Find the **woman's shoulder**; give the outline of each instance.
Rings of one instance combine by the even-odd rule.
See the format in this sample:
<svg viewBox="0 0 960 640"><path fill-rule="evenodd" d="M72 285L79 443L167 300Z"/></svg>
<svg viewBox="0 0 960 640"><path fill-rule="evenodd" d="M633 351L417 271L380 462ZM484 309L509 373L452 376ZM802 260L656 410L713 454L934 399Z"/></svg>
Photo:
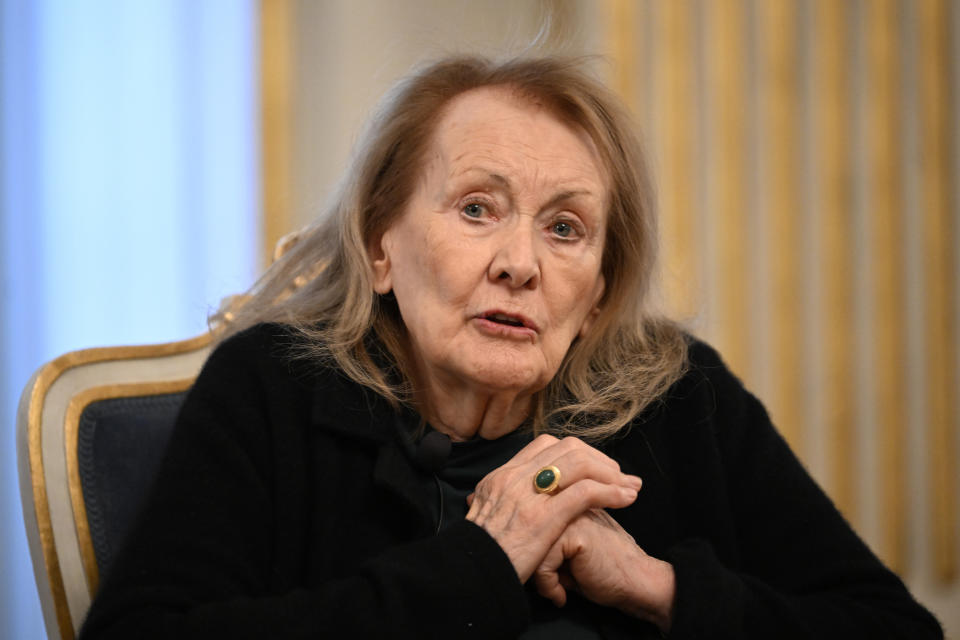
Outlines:
<svg viewBox="0 0 960 640"><path fill-rule="evenodd" d="M268 404L287 404L307 407L313 412L315 421L327 423L340 416L345 423L355 424L361 416L385 414L387 402L372 391L350 378L317 343L317 337L294 326L278 323L261 323L242 330L224 339L210 356L198 382L207 381L205 386L220 389L229 388L231 393L250 393Z"/></svg>
<svg viewBox="0 0 960 640"><path fill-rule="evenodd" d="M230 334L217 344L212 355L220 357L230 357L242 354L250 355L259 354L274 356L296 344L299 340L296 330L291 326L279 323L258 323L237 332Z"/></svg>
<svg viewBox="0 0 960 640"><path fill-rule="evenodd" d="M293 372L303 369L303 365L308 363L307 351L308 341L298 329L292 326L280 323L259 323L227 336L217 344L208 359L206 367L213 366L219 368L241 366L259 366L272 369L277 367Z"/></svg>
<svg viewBox="0 0 960 640"><path fill-rule="evenodd" d="M303 356L305 341L294 327L277 323L263 323L251 326L222 339L214 348L204 365L195 387L215 389L226 387L236 390L297 386L304 386L314 379L321 368L317 362Z"/></svg>
<svg viewBox="0 0 960 640"><path fill-rule="evenodd" d="M687 343L687 360L684 373L678 380L673 388L688 389L696 389L704 386L744 390L743 384L734 372L729 368L719 351L713 346L692 334L688 333L684 335Z"/></svg>
<svg viewBox="0 0 960 640"><path fill-rule="evenodd" d="M717 348L691 334L686 334L687 346L687 361L684 373L661 397L656 410L657 414L673 416L671 422L690 426L731 422L758 408L762 411L762 405L745 386L738 376L729 368Z"/></svg>

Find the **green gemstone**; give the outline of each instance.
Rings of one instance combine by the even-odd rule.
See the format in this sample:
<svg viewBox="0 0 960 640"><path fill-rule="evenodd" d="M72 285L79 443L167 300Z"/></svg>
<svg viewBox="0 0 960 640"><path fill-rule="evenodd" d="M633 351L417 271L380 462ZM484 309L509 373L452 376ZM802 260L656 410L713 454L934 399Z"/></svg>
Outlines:
<svg viewBox="0 0 960 640"><path fill-rule="evenodd" d="M555 481L555 473L550 469L543 469L538 474L535 481L537 486L541 489L546 489Z"/></svg>

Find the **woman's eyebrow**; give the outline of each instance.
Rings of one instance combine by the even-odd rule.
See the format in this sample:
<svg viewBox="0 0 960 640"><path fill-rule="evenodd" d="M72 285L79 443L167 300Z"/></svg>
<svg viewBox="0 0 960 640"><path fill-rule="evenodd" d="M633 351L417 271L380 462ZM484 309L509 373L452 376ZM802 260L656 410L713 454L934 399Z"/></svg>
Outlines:
<svg viewBox="0 0 960 640"><path fill-rule="evenodd" d="M593 192L587 189L575 189L573 190L566 190L558 193L551 198L543 207L545 209L552 207L567 201L582 196L591 197L595 196Z"/></svg>
<svg viewBox="0 0 960 640"><path fill-rule="evenodd" d="M512 190L513 186L511 181L508 177L482 167L472 166L466 168L451 175L451 179L458 179L468 174L477 173L483 174L483 180L494 184L503 189L506 194L512 194ZM592 198L597 196L594 192L585 188L575 188L561 191L552 196L541 208L545 210L579 197L583 197Z"/></svg>
<svg viewBox="0 0 960 640"><path fill-rule="evenodd" d="M507 177L492 171L479 167L468 167L451 175L452 178L458 178L466 174L477 172L485 174L484 177L508 190L513 186L511 180ZM595 194L588 189L583 188L581 189L571 189L562 191L553 196L547 204L548 206L580 196L592 196Z"/></svg>
<svg viewBox="0 0 960 640"><path fill-rule="evenodd" d="M512 185L510 180L506 177L493 171L481 167L471 166L450 174L452 179L458 179L467 174L480 173L484 174L484 178L501 186L509 190Z"/></svg>

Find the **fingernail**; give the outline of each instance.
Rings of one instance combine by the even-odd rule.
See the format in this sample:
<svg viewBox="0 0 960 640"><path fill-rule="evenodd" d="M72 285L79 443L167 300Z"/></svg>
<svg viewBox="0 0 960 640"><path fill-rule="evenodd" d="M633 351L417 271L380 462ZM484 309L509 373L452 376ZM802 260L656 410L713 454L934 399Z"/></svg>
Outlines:
<svg viewBox="0 0 960 640"><path fill-rule="evenodd" d="M628 484L638 490L642 487L643 482L641 478L637 476L628 475L626 476L628 480Z"/></svg>
<svg viewBox="0 0 960 640"><path fill-rule="evenodd" d="M638 494L636 490L629 488L622 488L621 490L624 496L632 501L636 499Z"/></svg>

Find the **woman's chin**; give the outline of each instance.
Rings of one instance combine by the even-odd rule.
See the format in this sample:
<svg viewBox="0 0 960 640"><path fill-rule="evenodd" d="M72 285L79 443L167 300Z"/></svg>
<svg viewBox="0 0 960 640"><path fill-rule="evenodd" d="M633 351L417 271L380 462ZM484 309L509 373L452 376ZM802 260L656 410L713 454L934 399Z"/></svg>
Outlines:
<svg viewBox="0 0 960 640"><path fill-rule="evenodd" d="M471 381L479 387L496 392L512 392L518 395L531 394L544 387L549 380L549 376L544 374L543 367L509 354L504 354L500 357L491 354L491 357L485 358L475 363L468 369Z"/></svg>
<svg viewBox="0 0 960 640"><path fill-rule="evenodd" d="M467 340L450 340L443 349L419 359L423 366L441 374L427 377L442 387L471 387L477 394L498 393L511 393L517 395L529 395L545 387L555 372L550 368L540 345L527 342L485 339L474 335Z"/></svg>

